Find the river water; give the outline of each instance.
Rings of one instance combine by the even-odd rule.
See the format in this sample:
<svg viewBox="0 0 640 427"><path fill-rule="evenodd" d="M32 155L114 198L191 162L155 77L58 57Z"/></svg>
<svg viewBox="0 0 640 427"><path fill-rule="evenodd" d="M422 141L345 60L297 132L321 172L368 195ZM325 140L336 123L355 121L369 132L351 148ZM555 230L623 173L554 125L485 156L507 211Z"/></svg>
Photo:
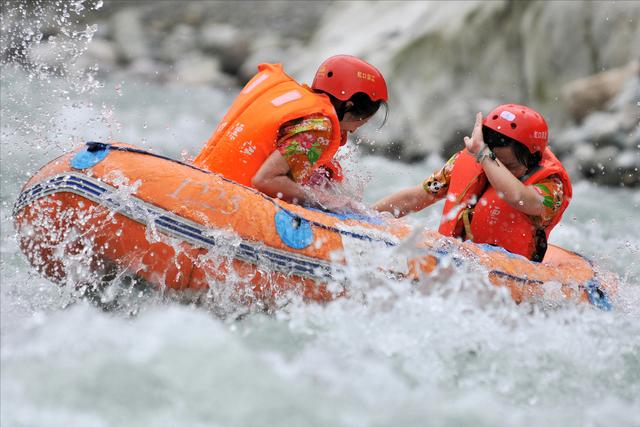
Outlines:
<svg viewBox="0 0 640 427"><path fill-rule="evenodd" d="M584 181L576 183L573 202L551 237L552 242L590 257L600 267L617 273L623 281L612 312L573 306L544 310L536 306L516 306L474 272L460 271L435 283L422 283L418 288L370 277L357 269L348 273L350 284L366 298L342 299L326 305L293 303L273 314L251 313L241 318L220 318L208 309L155 298L142 303L135 317L120 312L106 313L88 303L69 299L69 295L30 269L16 244L11 216L12 205L27 177L55 156L87 140L119 139L178 159L193 156L212 131L235 91L152 83L117 74L86 89L72 88L68 79L39 78L6 66L2 74L1 315L1 425L6 426L405 426L417 425L452 426L538 425L559 426L640 426L640 250L639 191L601 188ZM346 162L367 203L405 186L416 184L443 161L435 156L413 166L361 154L351 147ZM436 227L440 205L409 219L413 224Z"/></svg>

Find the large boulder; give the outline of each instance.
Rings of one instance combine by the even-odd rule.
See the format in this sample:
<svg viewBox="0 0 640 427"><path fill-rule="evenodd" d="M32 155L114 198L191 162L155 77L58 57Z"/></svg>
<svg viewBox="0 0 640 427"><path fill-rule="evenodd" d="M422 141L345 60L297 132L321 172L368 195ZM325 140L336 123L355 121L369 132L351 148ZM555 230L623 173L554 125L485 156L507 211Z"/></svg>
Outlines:
<svg viewBox="0 0 640 427"><path fill-rule="evenodd" d="M327 56L340 53L352 54L370 61L383 72L390 87L390 108L409 122L414 139L402 141L417 147L402 152L440 152L445 143L441 122L436 111L459 111L458 104L492 98L499 102L520 102L541 110L550 123L551 133L562 128L568 118L559 99L562 87L567 83L601 70L627 64L630 58L640 58L640 2L587 2L559 1L553 2L469 1L465 2L336 2L331 5L302 55L295 57L294 74L306 81L311 78L319 62ZM358 31L344 31L355 27Z"/></svg>
<svg viewBox="0 0 640 427"><path fill-rule="evenodd" d="M247 58L250 52L251 43L247 35L238 28L232 25L224 23L210 23L202 27L199 32L198 41L200 47L202 51L208 54L219 58L222 70L226 73L234 75L237 74L240 68Z"/></svg>
<svg viewBox="0 0 640 427"><path fill-rule="evenodd" d="M615 86L617 93L612 93L600 99L597 104L593 104L584 112L598 108L585 116L581 124L564 130L556 141L560 153L567 156L572 154L583 176L601 184L608 185L637 186L640 182L640 75L638 75L637 63L633 63L629 66L612 70L579 80L576 84L570 83L567 87L580 87L585 96L590 94L589 88L593 86L593 92L602 94L608 91L614 92L611 88L603 90L607 83ZM626 76L626 80L620 82L610 76ZM632 73L626 73L630 68Z"/></svg>
<svg viewBox="0 0 640 427"><path fill-rule="evenodd" d="M575 121L580 122L588 115L592 112L605 109L608 103L622 91L623 87L632 77L640 72L640 62L634 61L625 67L612 69L607 71L583 78L570 82L563 87L561 91L562 100L565 105L568 112Z"/></svg>
<svg viewBox="0 0 640 427"><path fill-rule="evenodd" d="M225 88L235 85L235 81L229 76L222 73L219 61L214 57L209 57L198 54L193 54L186 56L178 61L175 66L175 80L190 84L205 84Z"/></svg>
<svg viewBox="0 0 640 427"><path fill-rule="evenodd" d="M120 62L127 64L148 58L150 53L147 39L143 25L141 21L141 10L138 8L124 8L115 13L112 17L111 22L112 33L118 49L118 58Z"/></svg>
<svg viewBox="0 0 640 427"><path fill-rule="evenodd" d="M105 74L115 71L117 67L118 51L114 42L99 38L88 44L85 52L77 58L74 68L81 70L87 70L95 67L100 73Z"/></svg>
<svg viewBox="0 0 640 427"><path fill-rule="evenodd" d="M183 24L178 24L169 33L169 34L162 39L157 55L159 59L168 63L175 63L187 56L192 55L198 50L197 35L197 31L191 26Z"/></svg>

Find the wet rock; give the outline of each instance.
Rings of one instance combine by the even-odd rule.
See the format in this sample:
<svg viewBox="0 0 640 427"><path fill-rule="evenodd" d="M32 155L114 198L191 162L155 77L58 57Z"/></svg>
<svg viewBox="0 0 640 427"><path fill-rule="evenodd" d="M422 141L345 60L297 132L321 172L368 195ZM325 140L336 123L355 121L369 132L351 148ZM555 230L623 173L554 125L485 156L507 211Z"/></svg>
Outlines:
<svg viewBox="0 0 640 427"><path fill-rule="evenodd" d="M175 68L176 79L185 83L192 84L210 84L221 87L228 87L235 86L235 80L225 75L221 71L219 61L213 57L205 57L198 54L194 54L186 57L177 62Z"/></svg>
<svg viewBox="0 0 640 427"><path fill-rule="evenodd" d="M115 44L103 39L95 39L87 46L87 50L77 59L75 66L78 69L87 69L91 67L97 67L100 72L108 73L115 70L117 66L117 61L118 53Z"/></svg>
<svg viewBox="0 0 640 427"><path fill-rule="evenodd" d="M620 148L624 147L626 137L624 131L624 127L625 117L623 113L619 112L610 113L606 112L595 112L586 118L582 127L583 131L587 135L590 142L596 147L604 147L612 145Z"/></svg>
<svg viewBox="0 0 640 427"><path fill-rule="evenodd" d="M625 150L616 157L614 164L618 177L619 183L625 186L633 187L634 186L640 185L640 150Z"/></svg>
<svg viewBox="0 0 640 427"><path fill-rule="evenodd" d="M633 131L629 133L628 140L627 138L627 142L625 145L627 149L640 151L640 125L637 125Z"/></svg>
<svg viewBox="0 0 640 427"><path fill-rule="evenodd" d="M200 30L198 39L199 45L203 52L218 57L220 61L222 71L229 74L236 74L242 65L246 60L250 53L250 41L244 33L234 26L227 24L218 24L214 23L205 26Z"/></svg>
<svg viewBox="0 0 640 427"><path fill-rule="evenodd" d="M640 65L634 74L630 76L621 88L619 92L611 101L607 107L607 109L616 111L625 109L631 106L637 112L640 105ZM637 114L635 118L638 118Z"/></svg>
<svg viewBox="0 0 640 427"><path fill-rule="evenodd" d="M561 98L572 118L580 123L586 116L595 111L604 110L609 102L613 100L621 91L625 85L630 79L638 74L638 62L633 62L625 67L613 69L594 75L570 82L563 87L561 91Z"/></svg>
<svg viewBox="0 0 640 427"><path fill-rule="evenodd" d="M595 174L595 159L594 161L596 150L592 145L580 145L574 150L573 157L577 162L580 168L587 177L590 174ZM594 168L593 172L589 171Z"/></svg>
<svg viewBox="0 0 640 427"><path fill-rule="evenodd" d="M238 72L238 78L244 84L257 73L257 66L261 63L282 63L287 71L290 72L286 63L294 48L274 35L266 35L260 39L255 41L251 47L251 52L239 69ZM312 83L309 80L308 84Z"/></svg>
<svg viewBox="0 0 640 427"><path fill-rule="evenodd" d="M595 151L592 158L581 165L581 169L584 176L602 185L615 186L623 185L632 186L637 184L638 173L637 166L638 162L637 155L630 151L621 152L617 147L610 146Z"/></svg>
<svg viewBox="0 0 640 427"><path fill-rule="evenodd" d="M578 161L574 156L570 156L562 159L562 163L565 169L571 178L572 182L576 182L579 179L583 178L585 176L582 172L582 167Z"/></svg>
<svg viewBox="0 0 640 427"><path fill-rule="evenodd" d="M462 147L462 137L470 133L476 111L487 112L500 103L517 102L533 106L544 114L551 127L551 148L565 161L599 174L598 161L607 171L628 168L629 154L639 150L638 110L640 99L640 27L629 23L640 21L640 2L444 2L307 2L304 7L288 2L206 2L187 1L181 2L110 2L107 13L94 16L102 21L87 52L78 59L79 67L98 62L103 70L121 67L141 78L227 86L237 85L227 77L234 74L240 85L254 75L260 62L281 62L292 77L309 85L320 62L330 55L342 53L354 54L376 65L386 77L391 95L389 121L381 131L369 126L356 134L367 142L370 151L409 161L434 152L446 156ZM67 60L48 47L36 47L32 49L3 48L3 55L19 63L29 54L51 64L46 67L65 68ZM606 147L616 148L625 162L611 165L602 162ZM568 119L581 120L581 125L564 129ZM586 74L608 69L609 71L584 78ZM22 24L21 32L32 27ZM486 28L501 28L492 32Z"/></svg>
<svg viewBox="0 0 640 427"><path fill-rule="evenodd" d="M573 153L583 175L603 185L615 185L634 186L638 184L638 175L640 151L640 80L636 61L625 68L632 71L624 82L618 81L614 82L618 92L612 95L607 103L599 103L597 107L605 111L593 111L585 117L581 126L572 127L562 132L556 140L558 152L566 156L571 154L571 145L579 144ZM602 85L607 81L612 84L612 76L621 76L618 69L614 74L603 73L596 75L595 79L585 78L582 82L591 82L596 85L596 93L598 85Z"/></svg>
<svg viewBox="0 0 640 427"><path fill-rule="evenodd" d="M120 10L114 14L111 20L111 25L114 39L118 49L119 60L126 64L133 62L140 59L149 57L149 47L141 21L140 12L138 8L126 8Z"/></svg>
<svg viewBox="0 0 640 427"><path fill-rule="evenodd" d="M191 53L197 50L197 34L193 27L182 24L176 26L170 34L161 41L161 45L156 56L161 60L170 63L175 63Z"/></svg>
<svg viewBox="0 0 640 427"><path fill-rule="evenodd" d="M433 118L434 128L432 132L438 142L441 146L440 154L448 158L456 152L465 147L464 142L464 136L471 136L475 121L475 117L478 112L487 113L498 105L500 105L500 101L493 99L473 99L471 100L460 100L447 104L445 108L434 111Z"/></svg>
<svg viewBox="0 0 640 427"><path fill-rule="evenodd" d="M437 112L473 99L500 97L500 103L519 102L535 106L543 113L555 131L560 129L567 115L558 99L562 85L604 67L621 66L640 54L640 27L628 24L630 20L637 21L640 16L640 3L628 2L602 5L591 2L503 2L376 2L336 2L332 4L302 56L296 57L296 63L302 64L302 75L312 76L319 59L338 53L350 53L370 61L383 72L393 94L398 95L389 100L395 111L401 110L410 120L413 133L421 137L415 142L430 150L440 151L444 144L451 146L451 138L443 138L438 131ZM357 34L345 36L345 28L358 28ZM501 28L498 32L487 32L486 28ZM453 130L454 139L461 130ZM616 93L612 91L606 100Z"/></svg>
<svg viewBox="0 0 640 427"><path fill-rule="evenodd" d="M552 150L559 158L563 158L573 153L580 146L590 143L590 139L588 134L584 128L580 127L571 127L562 131L556 136L552 135L549 143Z"/></svg>
<svg viewBox="0 0 640 427"><path fill-rule="evenodd" d="M527 86L528 94L542 109L549 122L553 122L553 116L557 117L563 108L562 104L557 102L563 84L592 73L596 70L592 53L599 50L599 45L591 46L589 20L601 18L593 16L597 14L593 7L589 7L583 2L526 2L529 7L524 8L519 28L515 29L520 35L511 34L522 44L522 53L512 51L510 55L522 62L522 84ZM624 8L620 7L610 12L616 22L622 21ZM517 43L512 43L508 48L513 49ZM513 14L519 8L513 7Z"/></svg>
<svg viewBox="0 0 640 427"><path fill-rule="evenodd" d="M167 80L170 71L167 66L156 61L150 58L143 57L135 60L128 67L127 71L133 75L142 78L157 81L163 81Z"/></svg>
<svg viewBox="0 0 640 427"><path fill-rule="evenodd" d="M619 148L613 146L610 146L599 149L596 149L593 159L596 165L600 169L606 169L610 170L614 169L614 162L620 152Z"/></svg>
<svg viewBox="0 0 640 427"><path fill-rule="evenodd" d="M615 160L614 164L615 168L628 169L640 168L640 150L625 150L618 155Z"/></svg>

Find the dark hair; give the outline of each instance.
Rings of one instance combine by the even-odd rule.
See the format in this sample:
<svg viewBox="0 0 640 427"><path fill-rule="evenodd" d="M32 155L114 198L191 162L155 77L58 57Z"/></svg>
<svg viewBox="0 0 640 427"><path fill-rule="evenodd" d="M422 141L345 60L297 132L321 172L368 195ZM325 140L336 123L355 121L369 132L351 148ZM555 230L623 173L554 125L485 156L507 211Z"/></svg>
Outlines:
<svg viewBox="0 0 640 427"><path fill-rule="evenodd" d="M527 147L523 144L514 139L500 133L486 126L482 126L483 139L490 149L497 147L504 147L511 146L517 160L529 170L539 165L542 157L540 152L531 153Z"/></svg>
<svg viewBox="0 0 640 427"><path fill-rule="evenodd" d="M347 112L356 119L365 119L374 115L380 108L383 104L385 107L385 116L381 128L386 121L388 113L387 105L383 100L373 101L367 94L360 92L356 93L346 101L339 100L330 94L323 92L329 96L333 105L334 105L339 120L343 120L344 116ZM349 107L346 105L349 101L353 104Z"/></svg>

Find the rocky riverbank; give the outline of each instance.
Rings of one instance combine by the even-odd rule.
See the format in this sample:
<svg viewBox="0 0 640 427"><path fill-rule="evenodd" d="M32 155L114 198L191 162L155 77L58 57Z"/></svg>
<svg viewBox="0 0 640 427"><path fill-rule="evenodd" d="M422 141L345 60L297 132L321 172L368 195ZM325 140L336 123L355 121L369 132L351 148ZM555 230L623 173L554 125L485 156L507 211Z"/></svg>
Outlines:
<svg viewBox="0 0 640 427"><path fill-rule="evenodd" d="M445 156L460 147L462 136L469 133L475 111L487 111L502 102L521 102L541 110L549 120L553 147L575 176L583 176L602 184L632 186L640 185L640 24L640 4L632 2L521 2L517 1L419 2L246 1L226 2L210 1L113 2L97 0L64 2L58 8L45 2L9 2L2 12L3 41L2 50L3 63L16 62L41 73L90 73L97 80L107 74L124 73L129 77L169 84L208 85L235 92L250 78L259 62L282 62L295 78L309 83L318 64L329 55L346 52L368 59L382 70L389 83L391 93L389 121L381 131L360 134L369 150L411 162L435 151Z"/></svg>

